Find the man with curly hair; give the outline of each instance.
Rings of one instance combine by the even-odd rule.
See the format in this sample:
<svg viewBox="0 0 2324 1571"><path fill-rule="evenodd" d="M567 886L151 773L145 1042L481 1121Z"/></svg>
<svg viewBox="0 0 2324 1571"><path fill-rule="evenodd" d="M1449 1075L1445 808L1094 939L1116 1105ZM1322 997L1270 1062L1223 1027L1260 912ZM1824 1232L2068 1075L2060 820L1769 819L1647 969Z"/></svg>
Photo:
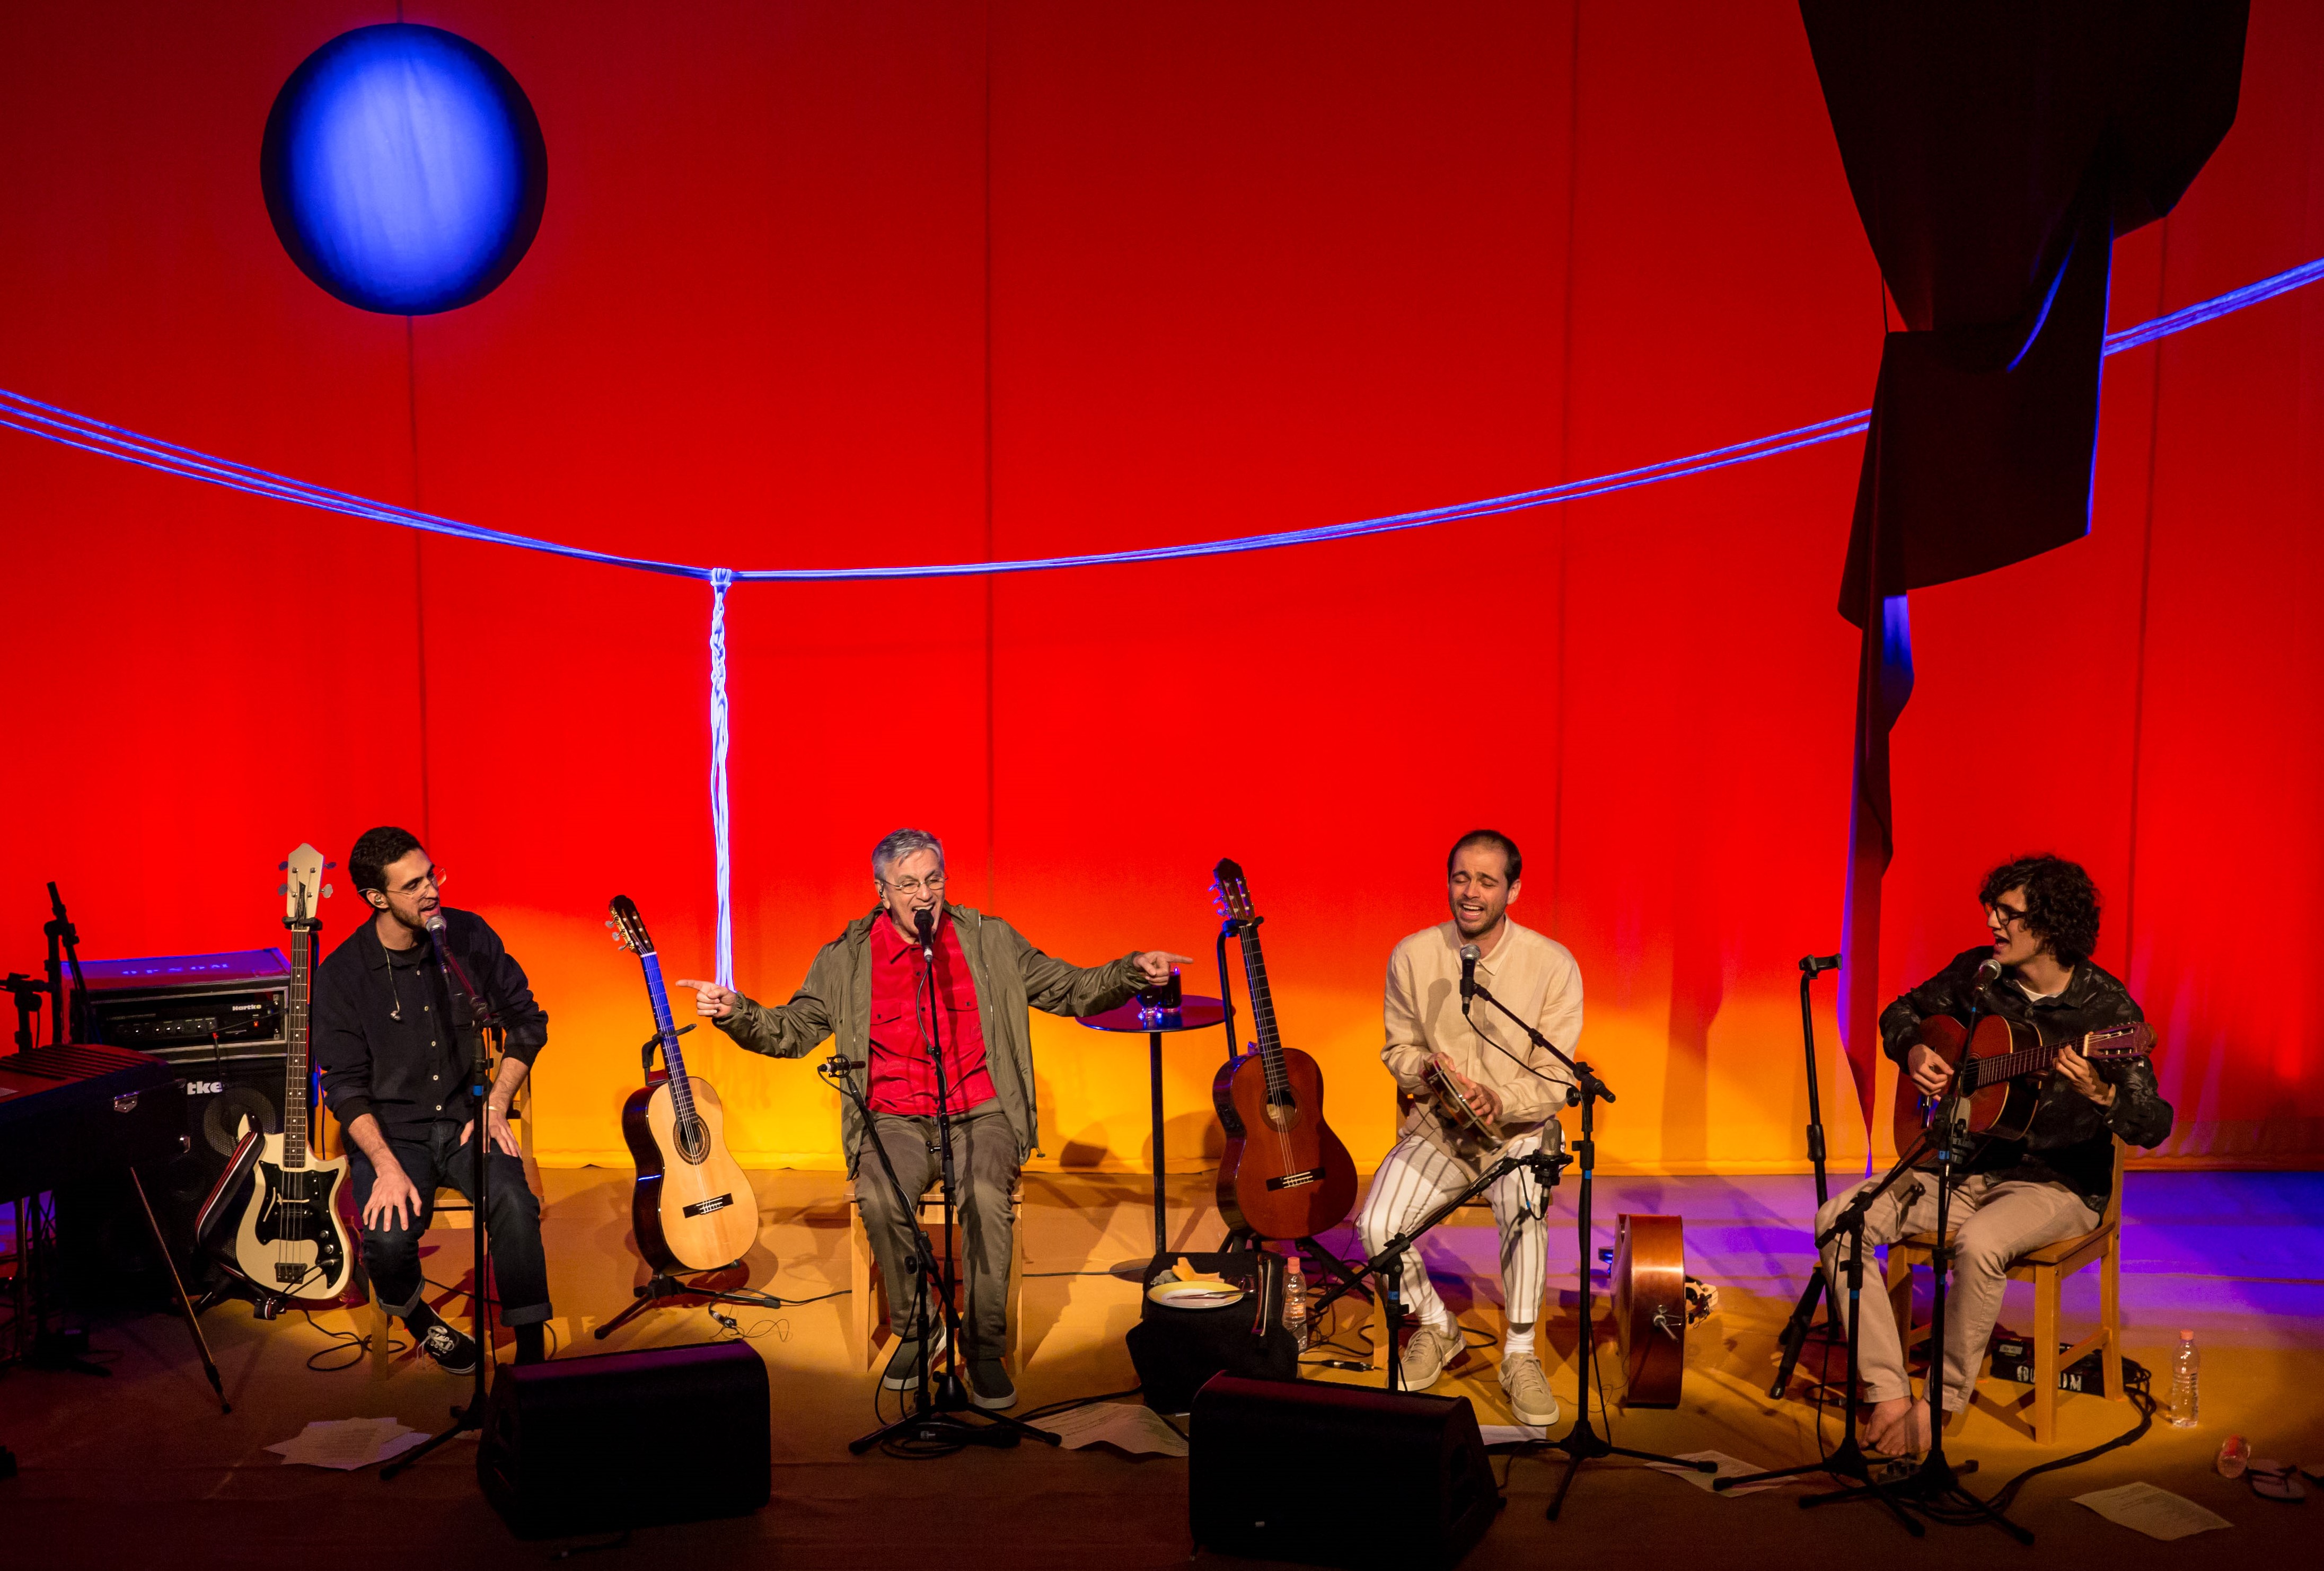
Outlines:
<svg viewBox="0 0 2324 1571"><path fill-rule="evenodd" d="M1958 1247L1949 1300L1942 1404L1949 1414L1966 1403L1978 1373L2012 1262L2034 1247L2095 1230L2109 1200L2115 1137L2150 1149L2168 1136L2174 1120L2146 1058L2094 1063L2069 1047L2061 1052L2022 1141L1987 1140L1970 1152L1950 1206ZM2121 982L2090 960L2100 926L2098 893L2082 867L2053 855L2018 858L1987 873L1978 891L1992 943L1961 952L1934 977L1894 1001L1880 1017L1884 1048L1923 1094L1939 1095L1951 1071L1919 1038L1922 1023L1941 1014L1967 1025L1974 1011L2031 1024L2052 1043L2144 1017ZM1884 1310L1862 1314L1860 1366L1869 1411L1865 1441L1875 1449L1900 1456L1927 1449L1931 1438L1929 1406L1913 1400L1894 1318ZM1868 1209L1866 1250L1935 1227L1933 1162L1899 1180ZM1867 1183L1831 1199L1817 1214L1820 1235ZM1827 1281L1840 1282L1842 1236L1823 1255ZM1978 969L1989 960L2002 966L1998 978L1981 982Z"/></svg>

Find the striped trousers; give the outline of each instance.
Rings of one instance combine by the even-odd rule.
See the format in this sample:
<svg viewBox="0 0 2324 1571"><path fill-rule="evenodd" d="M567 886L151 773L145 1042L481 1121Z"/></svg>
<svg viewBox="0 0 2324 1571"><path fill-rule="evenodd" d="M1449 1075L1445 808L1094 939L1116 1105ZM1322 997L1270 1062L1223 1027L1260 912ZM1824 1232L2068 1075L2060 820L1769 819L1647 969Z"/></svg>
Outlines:
<svg viewBox="0 0 2324 1571"><path fill-rule="evenodd" d="M1375 1254L1390 1240L1476 1180L1482 1169L1443 1152L1416 1132L1403 1136L1379 1166L1357 1222L1366 1255ZM1545 1285L1545 1200L1530 1172L1521 1169L1504 1176L1486 1191L1499 1233L1499 1258L1507 1321L1513 1327L1537 1322ZM1453 1319L1430 1282L1421 1252L1425 1244L1406 1254L1400 1290L1406 1311L1442 1328ZM1541 1132L1510 1140L1506 1153L1521 1155L1540 1148Z"/></svg>

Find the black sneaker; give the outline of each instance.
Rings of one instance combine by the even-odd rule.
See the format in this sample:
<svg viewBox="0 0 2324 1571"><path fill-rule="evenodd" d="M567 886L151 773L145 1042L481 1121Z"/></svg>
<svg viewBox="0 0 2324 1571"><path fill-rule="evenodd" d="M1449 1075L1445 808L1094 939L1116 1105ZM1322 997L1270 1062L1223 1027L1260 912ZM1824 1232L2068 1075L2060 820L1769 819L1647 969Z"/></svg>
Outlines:
<svg viewBox="0 0 2324 1571"><path fill-rule="evenodd" d="M989 1410L1004 1410L1017 1405L1018 1394L1000 1357L978 1356L971 1362L968 1381L972 1401L977 1408Z"/></svg>
<svg viewBox="0 0 2324 1571"><path fill-rule="evenodd" d="M431 1314L428 1324L411 1327L420 1348L447 1373L457 1376L472 1375L478 1364L478 1350L475 1340Z"/></svg>
<svg viewBox="0 0 2324 1571"><path fill-rule="evenodd" d="M883 1373L881 1385L888 1391L903 1391L916 1389L919 1383L922 1362L922 1344L918 1338L899 1338ZM946 1332L940 1323L935 1328L930 1352L940 1355L946 1345Z"/></svg>

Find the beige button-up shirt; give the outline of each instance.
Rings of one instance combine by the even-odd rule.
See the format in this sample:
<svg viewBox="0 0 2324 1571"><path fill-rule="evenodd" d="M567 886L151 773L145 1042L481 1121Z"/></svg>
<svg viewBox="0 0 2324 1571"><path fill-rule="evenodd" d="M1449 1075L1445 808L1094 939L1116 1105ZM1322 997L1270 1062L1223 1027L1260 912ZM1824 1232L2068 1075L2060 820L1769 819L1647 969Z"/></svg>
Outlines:
<svg viewBox="0 0 2324 1571"><path fill-rule="evenodd" d="M1389 958L1385 988L1383 1061L1403 1091L1415 1094L1424 1089L1423 1070L1431 1055L1441 1052L1461 1074L1492 1089L1501 1103L1500 1135L1508 1139L1537 1129L1564 1106L1572 1075L1558 1060L1535 1047L1517 1025L1480 998L1464 1020L1460 1000L1461 942L1456 927L1450 920L1402 940ZM1477 979L1505 1005L1570 1056L1575 1053L1583 1019L1583 988L1578 966L1565 947L1510 920L1495 949L1477 967ZM1445 1125L1422 1104L1407 1109L1400 1132L1418 1129L1452 1151Z"/></svg>

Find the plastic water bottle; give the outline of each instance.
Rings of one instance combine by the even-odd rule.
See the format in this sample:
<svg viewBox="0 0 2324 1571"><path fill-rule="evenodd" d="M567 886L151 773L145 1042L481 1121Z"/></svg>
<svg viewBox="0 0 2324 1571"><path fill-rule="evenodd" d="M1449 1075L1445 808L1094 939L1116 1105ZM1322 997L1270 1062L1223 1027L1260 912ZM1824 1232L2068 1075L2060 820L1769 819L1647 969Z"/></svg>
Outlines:
<svg viewBox="0 0 2324 1571"><path fill-rule="evenodd" d="M2198 1420L2200 1356L2191 1329L2182 1329L2180 1334L2180 1344L2174 1356L2167 1420L2172 1426L2183 1429L2196 1427Z"/></svg>
<svg viewBox="0 0 2324 1571"><path fill-rule="evenodd" d="M1283 1328L1290 1334L1298 1348L1304 1350L1309 1346L1310 1313L1307 1289L1300 1260L1295 1256L1287 1261L1282 1314Z"/></svg>

